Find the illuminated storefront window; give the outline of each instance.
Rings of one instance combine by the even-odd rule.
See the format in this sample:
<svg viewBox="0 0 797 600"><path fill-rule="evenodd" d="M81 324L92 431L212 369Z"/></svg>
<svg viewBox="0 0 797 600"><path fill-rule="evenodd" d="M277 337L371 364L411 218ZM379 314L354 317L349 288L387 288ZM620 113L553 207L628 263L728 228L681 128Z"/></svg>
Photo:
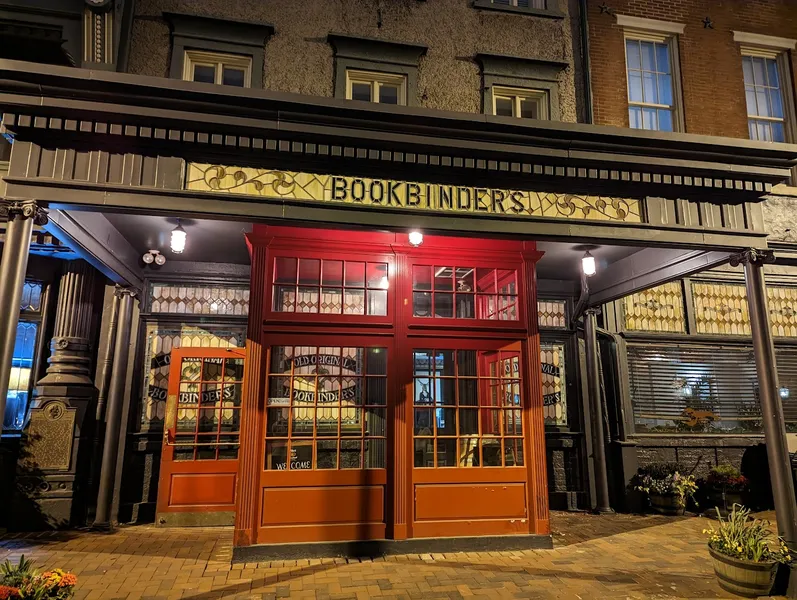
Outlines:
<svg viewBox="0 0 797 600"><path fill-rule="evenodd" d="M414 377L413 408L414 467L480 467L523 466L522 400L519 351L439 350L417 350L413 352Z"/></svg>
<svg viewBox="0 0 797 600"><path fill-rule="evenodd" d="M386 467L387 348L378 347L342 347L274 346L271 350L267 400L265 465L267 470L382 469Z"/></svg>

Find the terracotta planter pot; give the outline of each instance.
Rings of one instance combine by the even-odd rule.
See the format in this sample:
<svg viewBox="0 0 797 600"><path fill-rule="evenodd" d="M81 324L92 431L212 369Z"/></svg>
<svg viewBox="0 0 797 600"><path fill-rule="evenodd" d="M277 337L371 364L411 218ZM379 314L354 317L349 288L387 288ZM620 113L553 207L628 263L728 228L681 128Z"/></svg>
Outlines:
<svg viewBox="0 0 797 600"><path fill-rule="evenodd" d="M679 497L675 495L663 495L651 493L649 494L652 508L660 514L667 515L683 515L685 510L685 504L681 506Z"/></svg>
<svg viewBox="0 0 797 600"><path fill-rule="evenodd" d="M716 551L709 547L709 551L720 587L729 592L746 597L768 596L773 585L777 568L777 562L756 562L729 557Z"/></svg>

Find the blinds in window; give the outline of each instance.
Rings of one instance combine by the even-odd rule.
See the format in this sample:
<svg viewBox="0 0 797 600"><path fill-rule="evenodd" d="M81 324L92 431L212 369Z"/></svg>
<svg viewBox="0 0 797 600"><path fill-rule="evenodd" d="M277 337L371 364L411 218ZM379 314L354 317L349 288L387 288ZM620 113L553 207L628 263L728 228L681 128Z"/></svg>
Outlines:
<svg viewBox="0 0 797 600"><path fill-rule="evenodd" d="M750 434L762 432L756 372L752 347L719 347L629 345L628 352L630 384L636 433L655 432ZM790 430L797 430L797 398L791 398L791 385L797 393L797 350L780 349L777 356L784 411Z"/></svg>

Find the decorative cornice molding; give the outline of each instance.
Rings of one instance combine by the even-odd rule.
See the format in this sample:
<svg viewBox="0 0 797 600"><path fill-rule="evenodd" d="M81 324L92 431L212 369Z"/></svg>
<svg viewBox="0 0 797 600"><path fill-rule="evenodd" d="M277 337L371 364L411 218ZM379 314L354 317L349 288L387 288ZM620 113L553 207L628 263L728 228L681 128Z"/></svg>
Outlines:
<svg viewBox="0 0 797 600"><path fill-rule="evenodd" d="M556 81L560 73L571 65L566 61L558 61L488 53L477 53L474 58L482 67L483 75L494 75L506 77L518 77L526 79L540 79Z"/></svg>
<svg viewBox="0 0 797 600"><path fill-rule="evenodd" d="M163 12L164 19L168 22L173 36L251 46L262 49L268 37L274 34L275 28L271 23L258 23L231 19L213 18L204 16L171 12Z"/></svg>
<svg viewBox="0 0 797 600"><path fill-rule="evenodd" d="M737 31L733 30L733 41L741 44L786 50L793 50L797 45L797 40L793 39L745 32Z"/></svg>
<svg viewBox="0 0 797 600"><path fill-rule="evenodd" d="M684 34L685 24L675 22L653 19L630 16L628 15L616 14L616 21L619 26L629 29L649 31L670 34Z"/></svg>
<svg viewBox="0 0 797 600"><path fill-rule="evenodd" d="M366 60L378 62L386 62L411 66L417 66L421 56L425 55L428 49L426 45L399 42L377 38L365 37L336 33L328 33L327 40L334 49L336 58L349 58L359 60Z"/></svg>

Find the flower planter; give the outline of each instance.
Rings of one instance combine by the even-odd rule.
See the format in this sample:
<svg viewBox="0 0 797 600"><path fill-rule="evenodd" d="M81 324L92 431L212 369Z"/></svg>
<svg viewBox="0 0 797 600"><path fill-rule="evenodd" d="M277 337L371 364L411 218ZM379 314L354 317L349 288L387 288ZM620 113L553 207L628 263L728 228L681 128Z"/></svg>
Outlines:
<svg viewBox="0 0 797 600"><path fill-rule="evenodd" d="M720 587L728 592L747 597L768 596L773 585L778 563L774 561L768 562L756 562L733 558L715 551L709 545L709 551Z"/></svg>
<svg viewBox="0 0 797 600"><path fill-rule="evenodd" d="M710 507L718 507L723 513L730 511L734 504L742 504L742 497L740 492L725 492L720 488L708 488L708 496Z"/></svg>
<svg viewBox="0 0 797 600"><path fill-rule="evenodd" d="M652 508L660 514L667 515L675 515L679 516L684 514L685 506L680 497L676 495L665 495L650 493L649 496Z"/></svg>

